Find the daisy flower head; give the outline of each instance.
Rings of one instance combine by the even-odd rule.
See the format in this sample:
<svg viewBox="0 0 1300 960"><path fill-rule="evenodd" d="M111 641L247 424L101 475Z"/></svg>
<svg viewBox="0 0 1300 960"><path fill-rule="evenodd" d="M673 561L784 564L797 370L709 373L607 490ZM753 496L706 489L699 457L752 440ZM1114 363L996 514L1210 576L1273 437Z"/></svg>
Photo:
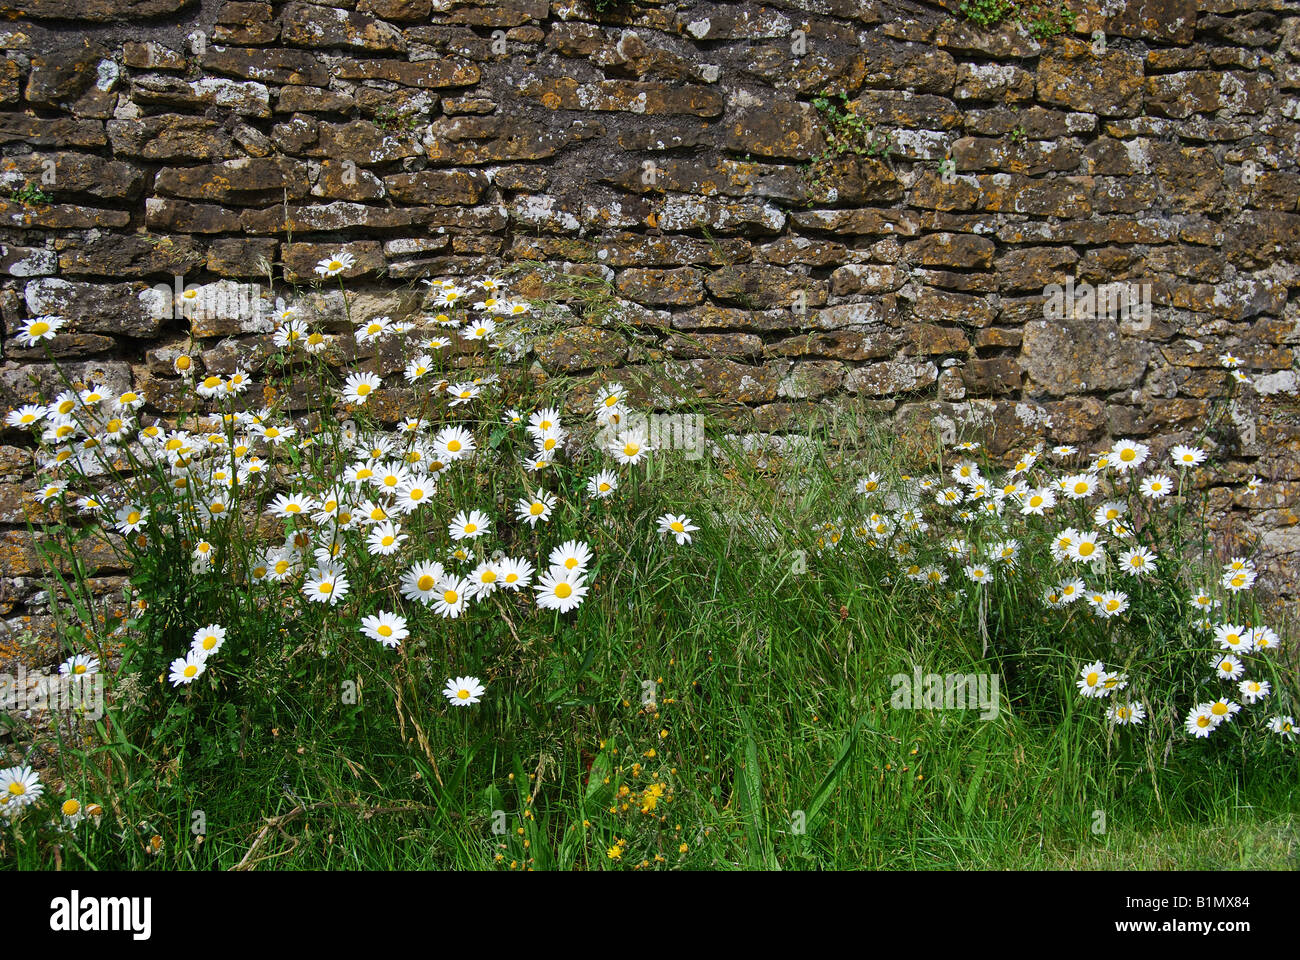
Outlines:
<svg viewBox="0 0 1300 960"><path fill-rule="evenodd" d="M1114 444L1109 455L1110 465L1121 474L1140 467L1148 458L1151 449L1145 444L1128 439L1122 439Z"/></svg>
<svg viewBox="0 0 1300 960"><path fill-rule="evenodd" d="M361 623L360 630L362 634L390 648L397 647L401 641L409 636L406 618L392 612L379 611L377 614L364 617Z"/></svg>
<svg viewBox="0 0 1300 960"><path fill-rule="evenodd" d="M391 520L387 520L377 524L372 528L367 537L367 550L373 556L388 556L397 552L409 537L401 531L401 525Z"/></svg>
<svg viewBox="0 0 1300 960"><path fill-rule="evenodd" d="M488 532L490 521L486 514L476 510L458 512L450 523L448 528L450 537L455 541L476 539Z"/></svg>
<svg viewBox="0 0 1300 960"><path fill-rule="evenodd" d="M197 629L192 637L190 651L199 653L205 657L212 655L219 651L224 644L227 632L225 628L217 624L213 623Z"/></svg>
<svg viewBox="0 0 1300 960"><path fill-rule="evenodd" d="M40 421L44 419L49 411L42 405L27 404L10 411L7 415L5 421L6 425L13 428L28 428L35 429L39 427Z"/></svg>
<svg viewBox="0 0 1300 960"><path fill-rule="evenodd" d="M1296 723L1293 717L1289 716L1273 716L1268 722L1268 729L1272 732L1289 740L1295 738L1296 734Z"/></svg>
<svg viewBox="0 0 1300 960"><path fill-rule="evenodd" d="M534 528L538 522L548 521L557 502L557 497L539 488L533 496L520 498L516 503L516 516L522 521L527 523Z"/></svg>
<svg viewBox="0 0 1300 960"><path fill-rule="evenodd" d="M184 656L171 661L169 679L173 686L187 685L199 677L206 669L206 656L192 649Z"/></svg>
<svg viewBox="0 0 1300 960"><path fill-rule="evenodd" d="M1109 707L1106 714L1107 718L1117 725L1139 725L1146 719L1146 713L1144 706L1140 703L1127 702L1123 704L1116 702Z"/></svg>
<svg viewBox="0 0 1300 960"><path fill-rule="evenodd" d="M1245 702L1252 705L1269 696L1271 692L1271 683L1266 680L1241 680L1238 685L1239 693Z"/></svg>
<svg viewBox="0 0 1300 960"><path fill-rule="evenodd" d="M858 479L856 486L856 492L860 495L868 495L874 493L879 489L881 480L881 475L875 472L871 472L866 476Z"/></svg>
<svg viewBox="0 0 1300 960"><path fill-rule="evenodd" d="M1242 358L1236 356L1230 353L1219 354L1220 365L1227 369L1236 369L1242 366L1243 362Z"/></svg>
<svg viewBox="0 0 1300 960"><path fill-rule="evenodd" d="M1250 589L1255 582L1257 575L1253 569L1242 569L1225 571L1221 580L1221 585L1230 592L1240 592Z"/></svg>
<svg viewBox="0 0 1300 960"><path fill-rule="evenodd" d="M1221 721L1211 710L1211 704L1203 703L1191 708L1184 722L1184 730L1195 738L1208 738Z"/></svg>
<svg viewBox="0 0 1300 960"><path fill-rule="evenodd" d="M1240 704L1228 699L1221 698L1206 705L1209 709L1210 713L1220 722L1227 721L1231 721L1242 708Z"/></svg>
<svg viewBox="0 0 1300 960"><path fill-rule="evenodd" d="M570 540L551 551L548 559L550 569L576 575L586 573L593 558L590 548L584 541Z"/></svg>
<svg viewBox="0 0 1300 960"><path fill-rule="evenodd" d="M685 515L664 514L658 518L658 533L667 534L674 536L678 545L690 543L692 539L690 534L699 530L698 526L693 525L692 520Z"/></svg>
<svg viewBox="0 0 1300 960"><path fill-rule="evenodd" d="M381 379L374 374L367 372L354 372L346 378L342 391L344 399L351 403L362 405L366 403L372 393L381 386Z"/></svg>
<svg viewBox="0 0 1300 960"><path fill-rule="evenodd" d="M65 323L65 318L58 316L46 315L36 317L27 321L19 328L18 339L23 346L32 347L44 340L53 339Z"/></svg>
<svg viewBox="0 0 1300 960"><path fill-rule="evenodd" d="M319 261L315 268L315 272L323 278L332 278L350 269L355 265L356 261L352 254L345 252L338 252Z"/></svg>
<svg viewBox="0 0 1300 960"><path fill-rule="evenodd" d="M1091 495L1097 488L1098 482L1095 476L1085 473L1071 475L1063 478L1060 483L1061 490L1069 499L1076 500L1084 499Z"/></svg>
<svg viewBox="0 0 1300 960"><path fill-rule="evenodd" d="M443 565L435 561L427 561L414 564L404 574L401 581L401 593L406 599L427 604L433 603L437 596L439 583L446 577Z"/></svg>
<svg viewBox="0 0 1300 960"><path fill-rule="evenodd" d="M634 466L640 463L652 449L643 433L639 431L624 431L608 447L609 451L622 466Z"/></svg>
<svg viewBox="0 0 1300 960"><path fill-rule="evenodd" d="M1021 502L1021 514L1042 516L1056 504L1056 496L1049 487L1029 489Z"/></svg>
<svg viewBox="0 0 1300 960"><path fill-rule="evenodd" d="M470 676L449 678L443 692L451 704L455 706L466 707L478 703L485 692L485 687L476 677Z"/></svg>
<svg viewBox="0 0 1300 960"><path fill-rule="evenodd" d="M497 562L492 560L485 560L476 567L467 578L475 600L481 600L491 595L501 584L500 568Z"/></svg>
<svg viewBox="0 0 1300 960"><path fill-rule="evenodd" d="M471 455L476 449L475 441L471 432L462 427L453 426L445 428L437 434L434 441L436 453L439 459L450 461L462 459Z"/></svg>
<svg viewBox="0 0 1300 960"><path fill-rule="evenodd" d="M587 494L596 499L603 499L609 497L618 487L618 479L616 474L609 470L602 470L587 481Z"/></svg>
<svg viewBox="0 0 1300 960"><path fill-rule="evenodd" d="M117 510L115 516L115 528L125 536L140 531L149 516L149 508L131 505L126 505Z"/></svg>
<svg viewBox="0 0 1300 960"><path fill-rule="evenodd" d="M1253 651L1276 650L1280 648L1281 642L1276 632L1266 626L1261 625L1247 632Z"/></svg>
<svg viewBox="0 0 1300 960"><path fill-rule="evenodd" d="M334 565L325 565L312 568L309 572L302 588L303 594L312 602L320 602L333 606L342 600L350 588L350 584L343 569Z"/></svg>
<svg viewBox="0 0 1300 960"><path fill-rule="evenodd" d="M1171 459L1175 466L1182 468L1188 468L1198 466L1206 460L1207 456L1206 452L1200 448L1181 445L1176 445L1170 452Z"/></svg>
<svg viewBox="0 0 1300 960"><path fill-rule="evenodd" d="M1123 572L1131 576L1144 576L1154 573L1156 569L1156 555L1146 547L1139 546L1121 553L1118 558L1118 565Z"/></svg>
<svg viewBox="0 0 1300 960"><path fill-rule="evenodd" d="M1101 600L1097 608L1099 614L1104 617L1111 617L1120 615L1127 611L1130 605L1127 595L1120 591L1107 591L1102 594Z"/></svg>
<svg viewBox="0 0 1300 960"><path fill-rule="evenodd" d="M436 488L436 483L423 474L412 473L394 490L395 496L394 509L404 514L414 513L417 509L429 500Z"/></svg>
<svg viewBox="0 0 1300 960"><path fill-rule="evenodd" d="M1067 557L1076 562L1094 562L1100 557L1104 556L1104 543L1097 532L1091 531L1077 532L1067 551Z"/></svg>
<svg viewBox="0 0 1300 960"><path fill-rule="evenodd" d="M1253 631L1241 626L1229 623L1223 623L1216 626L1214 630L1214 638L1222 650L1241 653L1249 653L1253 648Z"/></svg>
<svg viewBox="0 0 1300 960"><path fill-rule="evenodd" d="M1174 485L1172 478L1165 474L1154 474L1142 480L1139 488L1142 495L1149 499L1162 499L1166 497L1173 491Z"/></svg>
<svg viewBox="0 0 1300 960"><path fill-rule="evenodd" d="M100 669L100 664L97 657L83 654L79 654L71 657L59 665L59 673L64 676L75 676L92 675L98 673Z"/></svg>
<svg viewBox="0 0 1300 960"><path fill-rule="evenodd" d="M4 800L5 807L17 811L38 801L43 794L44 788L40 781L39 774L32 770L30 766L14 766L0 770L0 795Z"/></svg>
<svg viewBox="0 0 1300 960"><path fill-rule="evenodd" d="M610 410L625 403L627 394L622 384L615 382L607 385L595 399L594 406L597 410Z"/></svg>
<svg viewBox="0 0 1300 960"><path fill-rule="evenodd" d="M1087 665L1082 668L1076 686L1081 694L1087 698L1098 698L1105 697L1108 693L1105 683L1109 676L1101 660Z"/></svg>
<svg viewBox="0 0 1300 960"><path fill-rule="evenodd" d="M1244 676L1245 670L1243 663L1235 655L1228 654L1215 658L1213 665L1216 674L1221 680L1238 681Z"/></svg>
<svg viewBox="0 0 1300 960"><path fill-rule="evenodd" d="M454 619L458 618L464 609L473 589L468 579L452 576L446 576L437 586L434 601L434 609L441 617Z"/></svg>
<svg viewBox="0 0 1300 960"><path fill-rule="evenodd" d="M496 322L489 318L483 318L467 323L460 332L461 337L466 340L485 340L491 338L496 331Z"/></svg>
<svg viewBox="0 0 1300 960"><path fill-rule="evenodd" d="M481 388L473 383L456 383L448 386L446 391L452 407L469 403L481 396Z"/></svg>
<svg viewBox="0 0 1300 960"><path fill-rule="evenodd" d="M1057 588L1057 591L1063 604L1071 603L1086 595L1087 591L1085 583L1080 579L1073 579L1062 582Z"/></svg>
<svg viewBox="0 0 1300 960"><path fill-rule="evenodd" d="M533 564L528 560L504 557L497 562L500 588L516 591L529 585L535 572Z"/></svg>
<svg viewBox="0 0 1300 960"><path fill-rule="evenodd" d="M985 584L993 581L993 575L989 567L979 564L966 565L963 569L966 576L970 581L979 584Z"/></svg>
<svg viewBox="0 0 1300 960"><path fill-rule="evenodd" d="M266 511L274 516L285 519L289 519L300 516L310 516L317 506L313 499L307 496L298 494L287 495L279 494L268 506Z"/></svg>
<svg viewBox="0 0 1300 960"><path fill-rule="evenodd" d="M413 383L420 379L432 370L434 361L430 355L422 354L407 362L404 371L404 377L409 383Z"/></svg>
<svg viewBox="0 0 1300 960"><path fill-rule="evenodd" d="M584 582L584 574L574 571L567 571L561 568L552 567L550 571L543 575L533 589L537 592L537 605L543 609L553 609L560 613L567 613L580 605L585 597L588 589Z"/></svg>

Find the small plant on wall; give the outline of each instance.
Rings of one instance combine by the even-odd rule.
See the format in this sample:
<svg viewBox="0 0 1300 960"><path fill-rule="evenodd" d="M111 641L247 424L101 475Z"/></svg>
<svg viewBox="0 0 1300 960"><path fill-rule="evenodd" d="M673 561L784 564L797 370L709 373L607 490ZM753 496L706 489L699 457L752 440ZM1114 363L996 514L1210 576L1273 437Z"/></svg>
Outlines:
<svg viewBox="0 0 1300 960"><path fill-rule="evenodd" d="M819 94L810 101L823 119L823 131L826 147L803 167L803 171L810 188L808 201L813 202L831 181L838 162L847 154L874 159L887 160L893 150L888 131L872 125L857 114L847 92Z"/></svg>
<svg viewBox="0 0 1300 960"><path fill-rule="evenodd" d="M1019 0L964 0L957 9L965 18L984 27L992 28L1007 22L1017 22L1024 26L1031 36L1041 41L1074 29L1077 14L1063 3L1036 3Z"/></svg>

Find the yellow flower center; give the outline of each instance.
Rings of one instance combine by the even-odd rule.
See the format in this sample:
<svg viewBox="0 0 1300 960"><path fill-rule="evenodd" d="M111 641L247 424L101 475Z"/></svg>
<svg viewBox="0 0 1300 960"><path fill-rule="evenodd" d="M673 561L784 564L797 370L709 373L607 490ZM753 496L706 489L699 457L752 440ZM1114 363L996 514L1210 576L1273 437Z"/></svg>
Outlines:
<svg viewBox="0 0 1300 960"><path fill-rule="evenodd" d="M183 675L188 678L194 677L197 673L198 667L192 664L186 666L183 671Z"/></svg>
<svg viewBox="0 0 1300 960"><path fill-rule="evenodd" d="M432 589L434 585L434 580L431 576L426 574L419 578L416 585L419 590L426 592Z"/></svg>
<svg viewBox="0 0 1300 960"><path fill-rule="evenodd" d="M568 583L562 582L555 586L555 595L561 599L567 599L573 592L571 587Z"/></svg>
<svg viewBox="0 0 1300 960"><path fill-rule="evenodd" d="M530 505L529 511L532 516L539 516L545 511L545 505L540 502L535 502Z"/></svg>
<svg viewBox="0 0 1300 960"><path fill-rule="evenodd" d="M443 597L444 601L449 605L455 605L458 601L458 594L452 590L448 590L444 592Z"/></svg>
<svg viewBox="0 0 1300 960"><path fill-rule="evenodd" d="M29 329L32 336L41 336L50 331L50 324L43 321L37 321L31 325Z"/></svg>
<svg viewBox="0 0 1300 960"><path fill-rule="evenodd" d="M389 625L385 624L378 627L377 632L384 637L390 637L393 633L392 629Z"/></svg>

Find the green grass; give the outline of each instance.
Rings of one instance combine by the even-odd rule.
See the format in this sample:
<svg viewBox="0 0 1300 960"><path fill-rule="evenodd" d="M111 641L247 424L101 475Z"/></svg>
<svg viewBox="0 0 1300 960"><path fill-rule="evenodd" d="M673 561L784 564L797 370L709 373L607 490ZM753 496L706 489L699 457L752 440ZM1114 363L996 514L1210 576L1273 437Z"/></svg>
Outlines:
<svg viewBox="0 0 1300 960"><path fill-rule="evenodd" d="M1205 642L1190 629L1180 598L1205 531L1193 494L1161 533L1187 557L1160 541L1161 578L1130 586L1135 609L1119 623L1044 608L1040 588L1061 575L1037 550L1046 530L1026 527L1025 565L982 592L956 575L941 589L900 577L898 561L847 536L830 548L828 522L863 514L852 482L869 466L888 475L951 463L951 451L899 442L870 416L845 417L809 436L807 450L755 458L713 427L725 457L696 460L662 450L639 468L619 470L621 487L610 501L590 501L580 490L603 454L560 463L545 484L559 499L554 518L535 529L509 519L509 504L538 483L518 467L519 437L501 424L501 410L565 401L573 383L525 378L465 414L438 407L431 414L474 426L482 454L443 473L437 503L410 521L411 547L397 566L351 553L349 601L332 610L233 575L249 555L253 526L238 510L198 532L179 520L135 559L133 589L150 604L122 624L107 716L55 750L42 779L55 806L68 796L104 805L103 819L61 833L49 827L53 806L0 830L0 860L17 868L282 869L1086 869L1295 868L1300 782L1293 742L1245 733L1245 718L1206 741L1190 741L1179 728L1188 704L1203 697ZM495 518L493 546L536 560L567 538L586 539L595 555L587 601L567 615L538 610L529 598L499 593L452 621L397 596L396 576L408 561L446 555L446 513L474 505ZM893 677L921 673L997 676L1001 709L987 720L975 709L895 709ZM1100 656L1127 669L1153 709L1145 727L1116 729L1073 687L1081 664ZM115 620L100 624L81 569L53 587L66 643L104 653ZM232 633L208 673L179 691L159 676L198 625L222 622ZM396 608L410 618L411 636L393 651L358 634L360 614ZM288 457L294 478L331 477L336 438L329 417L316 445ZM439 692L447 676L477 675L488 687L482 704L454 710ZM185 536L209 534L225 564L220 576L190 574ZM702 529L682 547L655 532L662 512L688 513ZM1295 689L1280 659L1270 711L1294 712ZM330 389L332 373L292 360L282 374ZM1258 616L1251 602L1235 594L1223 615ZM62 526L49 565L77 549ZM589 449L590 417L564 415ZM345 413L376 429L371 407ZM271 490L252 495L259 514ZM595 296L575 282L574 301Z"/></svg>

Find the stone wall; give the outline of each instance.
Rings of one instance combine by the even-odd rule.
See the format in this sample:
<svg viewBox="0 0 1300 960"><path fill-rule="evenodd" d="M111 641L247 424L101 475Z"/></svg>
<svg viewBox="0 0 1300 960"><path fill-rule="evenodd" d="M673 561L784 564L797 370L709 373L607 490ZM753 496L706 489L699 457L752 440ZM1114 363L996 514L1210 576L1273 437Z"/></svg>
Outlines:
<svg viewBox="0 0 1300 960"><path fill-rule="evenodd" d="M1091 448L1115 436L1158 438L1156 450L1196 436L1231 382L1217 355L1239 354L1252 380L1211 440L1228 462L1206 478L1240 543L1259 539L1274 585L1294 593L1300 439L1295 396L1300 244L1300 9L1290 0L1099 0L1078 4L1074 31L1039 43L1020 27L975 28L946 3L899 0L770 0L764 3L618 2L602 12L583 0L342 0L336 4L152 0L0 0L8 19L0 34L0 305L4 327L0 404L5 409L56 383L41 351L23 348L14 335L27 317L54 312L70 320L51 348L77 376L143 392L153 415L172 416L188 406L169 362L193 337L208 368L228 371L257 329L239 309L194 320L160 315L149 298L155 285L266 284L265 265L307 284L317 259L342 248L358 258L348 280L370 314L418 311L422 277L479 275L525 259L611 281L618 309L584 317L536 343L536 364L547 373L614 367L630 383L652 370L745 431L785 432L848 397L906 425L980 417L1000 453L1034 435ZM22 484L31 469L22 434L0 436L0 615L18 617L36 585ZM1147 284L1149 315L1044 317L1044 286L1066 282ZM868 150L824 157L834 127L813 101L841 90L871 131ZM527 270L517 288L541 290Z"/></svg>

